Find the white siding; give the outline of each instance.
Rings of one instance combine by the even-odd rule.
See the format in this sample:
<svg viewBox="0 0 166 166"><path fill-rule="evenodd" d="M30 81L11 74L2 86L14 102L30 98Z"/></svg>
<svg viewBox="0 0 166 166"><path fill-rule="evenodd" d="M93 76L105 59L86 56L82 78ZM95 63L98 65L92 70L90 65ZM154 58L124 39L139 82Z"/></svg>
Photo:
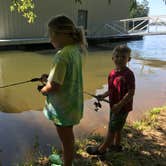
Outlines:
<svg viewBox="0 0 166 166"><path fill-rule="evenodd" d="M16 12L10 12L10 4L11 0L0 0L0 39L11 39L34 38L39 38L46 37L47 29L47 23L50 17L54 16L58 14L63 14L67 15L73 19L77 24L78 12L79 9L88 10L88 23L87 21L88 29L88 33L90 34L96 31L100 31L102 36L102 31L103 25L112 21L113 20L117 20L121 19L128 18L129 14L129 0L112 0L112 2L109 6L108 0L83 0L83 4L76 4L74 0L35 0L36 6L35 11L37 15L37 18L34 24L28 24L26 19Z"/></svg>
<svg viewBox="0 0 166 166"><path fill-rule="evenodd" d="M111 23L111 21L116 20L124 19L129 17L129 0L112 0L111 3L112 4L108 4L108 0L85 0L83 4L82 2L82 5L78 5L77 3L75 10L75 19L77 19L78 11L78 9L88 10L88 33L90 34L95 32L99 32L103 30L103 25Z"/></svg>
<svg viewBox="0 0 166 166"><path fill-rule="evenodd" d="M24 18L19 14L16 12L10 12L10 0L0 0L0 39L22 38L31 38L44 37L46 34L47 30L47 23L50 18L50 17L54 16L58 14L62 14L62 13L72 17L72 5L70 1L64 0L38 0L34 2L36 2L36 6L35 11L37 15L37 19L36 19L35 23L31 24L28 23L25 18Z"/></svg>

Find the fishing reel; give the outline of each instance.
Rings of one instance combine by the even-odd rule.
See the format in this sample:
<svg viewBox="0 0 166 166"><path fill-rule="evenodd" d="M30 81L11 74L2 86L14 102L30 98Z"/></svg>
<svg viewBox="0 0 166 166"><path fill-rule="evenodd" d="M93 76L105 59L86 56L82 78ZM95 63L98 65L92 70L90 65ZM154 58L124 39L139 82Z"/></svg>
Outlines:
<svg viewBox="0 0 166 166"><path fill-rule="evenodd" d="M97 113L99 109L101 109L102 106L99 100L97 98L97 102L94 102L95 109L94 109Z"/></svg>
<svg viewBox="0 0 166 166"><path fill-rule="evenodd" d="M47 84L43 83L41 84L43 85L38 85L37 88L38 91L40 92L42 88Z"/></svg>
<svg viewBox="0 0 166 166"><path fill-rule="evenodd" d="M37 88L37 89L40 93L41 90L46 84L48 76L48 74L42 74L40 78L39 77L39 81L43 84L42 85L38 85Z"/></svg>
<svg viewBox="0 0 166 166"><path fill-rule="evenodd" d="M102 95L99 95L97 96L84 91L84 93L92 97L93 97L98 101L93 103L95 107L95 111L97 112L102 106L100 102L103 101L110 104L110 101L105 99L100 96Z"/></svg>
<svg viewBox="0 0 166 166"><path fill-rule="evenodd" d="M44 86L45 85L39 85L38 84L37 89L40 93L41 90Z"/></svg>

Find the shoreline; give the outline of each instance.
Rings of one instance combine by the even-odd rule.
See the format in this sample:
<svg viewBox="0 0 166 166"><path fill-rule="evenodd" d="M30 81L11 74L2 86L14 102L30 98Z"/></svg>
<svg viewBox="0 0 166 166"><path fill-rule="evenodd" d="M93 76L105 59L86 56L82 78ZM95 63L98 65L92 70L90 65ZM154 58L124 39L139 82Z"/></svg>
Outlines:
<svg viewBox="0 0 166 166"><path fill-rule="evenodd" d="M153 108L146 116L143 120L130 124L125 125L122 134L122 144L124 148L123 152L116 153L110 152L107 153L101 158L95 155L91 155L87 154L85 150L87 144L91 144L96 145L100 144L103 140L105 138L97 133L95 133L86 138L76 140L76 153L74 163L76 165L82 166L91 165L95 166L102 165L107 166L111 165L114 166L127 165L134 166L141 165L145 165L158 166L156 165L164 166L166 163L166 132L165 134L166 127L164 123L164 119L166 116L166 106L162 106L164 107ZM35 165L36 163L40 166L48 166L51 164L46 156L40 156L37 160L29 161L23 164L30 164ZM55 149L55 147L50 147L53 149L51 154L56 154L61 155L60 152Z"/></svg>

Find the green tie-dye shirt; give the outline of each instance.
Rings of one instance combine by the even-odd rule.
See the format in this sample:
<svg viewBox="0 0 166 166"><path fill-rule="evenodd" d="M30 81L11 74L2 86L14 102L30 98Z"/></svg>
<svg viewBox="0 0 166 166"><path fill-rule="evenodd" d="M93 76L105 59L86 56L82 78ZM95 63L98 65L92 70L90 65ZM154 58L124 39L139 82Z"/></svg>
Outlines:
<svg viewBox="0 0 166 166"><path fill-rule="evenodd" d="M52 82L53 81L61 85L61 86L60 90L56 92L52 92L47 95L46 102L44 110L44 113L48 119L52 120L55 124L63 126L68 126L78 124L83 115L83 92L82 69L81 54L77 45L71 45L65 47L57 52L57 54L55 55L51 70L48 78L48 82Z"/></svg>

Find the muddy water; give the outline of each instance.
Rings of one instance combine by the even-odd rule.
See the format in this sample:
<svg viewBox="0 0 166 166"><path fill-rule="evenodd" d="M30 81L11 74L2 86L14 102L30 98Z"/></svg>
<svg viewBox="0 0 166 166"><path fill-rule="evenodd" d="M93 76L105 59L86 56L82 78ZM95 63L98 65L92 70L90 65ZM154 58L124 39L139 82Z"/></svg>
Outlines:
<svg viewBox="0 0 166 166"><path fill-rule="evenodd" d="M39 141L40 147L45 153L49 153L49 144L59 146L59 140L58 140L54 125L45 118L40 110L42 109L44 102L44 97L40 95L36 89L37 83L32 83L4 89L0 89L0 137L0 160L2 164L6 166L14 164L30 155L32 149L36 139ZM152 49L148 50L149 42L153 40L153 46L155 41L155 36L146 38L143 41L131 42L127 44L133 49L133 58L129 65L130 68L134 71L136 78L136 92L134 100L134 109L130 114L128 120L131 121L139 119L144 115L145 111L153 107L154 107L166 104L166 58L166 48L155 47L150 45ZM42 73L48 73L54 51L52 50L47 50L45 51L26 52L20 51L10 51L0 52L0 85L4 85L10 83L14 83L18 81L25 81L37 76L38 77ZM97 50L99 51L90 51L88 56L84 58L83 72L84 74L84 90L85 90L91 93L100 93L106 90L107 76L110 70L114 67L111 58L111 51ZM84 118L81 122L81 124L75 128L77 138L78 137L84 137L93 132L98 132L105 133L108 121L109 109L108 105L103 103L102 111L96 112L94 111L93 102L94 100L85 95L85 111ZM164 37L160 38L159 40L165 41Z"/></svg>

